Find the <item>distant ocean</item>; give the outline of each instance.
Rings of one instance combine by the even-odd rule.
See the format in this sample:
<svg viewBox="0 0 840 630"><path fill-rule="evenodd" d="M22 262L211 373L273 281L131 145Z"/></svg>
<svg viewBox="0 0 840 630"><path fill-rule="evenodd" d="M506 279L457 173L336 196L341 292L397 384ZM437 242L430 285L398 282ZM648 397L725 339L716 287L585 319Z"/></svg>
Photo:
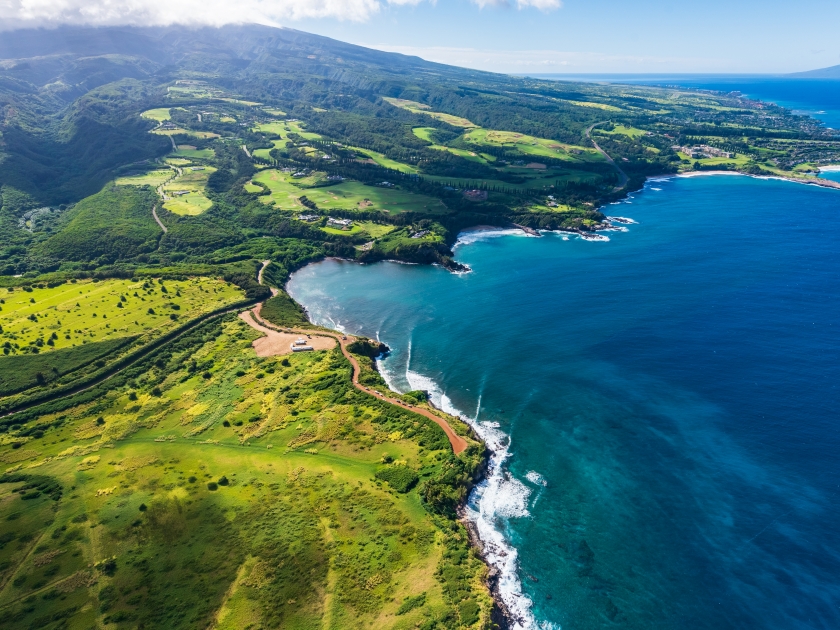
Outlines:
<svg viewBox="0 0 840 630"><path fill-rule="evenodd" d="M840 628L840 208L840 191L774 180L708 175L652 181L624 203L606 207L607 213L637 220L602 243L552 233L541 238L505 231L465 233L455 254L474 271L459 276L437 268L386 263L365 266L332 260L309 266L293 276L288 289L317 322L383 340L394 352L380 366L396 389L430 389L437 404L469 418L508 460L473 500L473 515L501 548L508 544L506 595L535 627L583 630L610 627L634 629Z"/></svg>
<svg viewBox="0 0 840 630"><path fill-rule="evenodd" d="M772 102L802 114L810 115L824 122L827 127L840 130L840 80L812 79L796 79L782 76L760 75L649 74L597 74L591 75L537 74L532 76L540 78L558 80L673 86L729 92L738 91L750 98Z"/></svg>

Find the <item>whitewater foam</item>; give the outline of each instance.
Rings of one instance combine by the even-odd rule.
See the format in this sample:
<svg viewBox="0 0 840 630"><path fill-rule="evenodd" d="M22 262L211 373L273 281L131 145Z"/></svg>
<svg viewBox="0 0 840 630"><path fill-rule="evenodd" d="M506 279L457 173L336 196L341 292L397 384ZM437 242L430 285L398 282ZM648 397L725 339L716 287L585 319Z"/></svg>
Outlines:
<svg viewBox="0 0 840 630"><path fill-rule="evenodd" d="M497 422L478 421L480 410L480 396L475 416L471 418L455 407L451 400L432 378L407 368L404 375L411 390L426 390L432 405L451 415L459 417L470 425L489 450L490 456L486 477L472 491L465 510L465 516L474 526L483 545L485 561L499 572L498 590L505 607L514 619L513 630L534 630L538 628L553 628L551 624L538 625L531 610L533 603L523 592L518 573L518 552L507 539L504 532L505 519L529 517L528 503L532 490L504 469L503 465L509 456L510 440L508 435L501 431Z"/></svg>

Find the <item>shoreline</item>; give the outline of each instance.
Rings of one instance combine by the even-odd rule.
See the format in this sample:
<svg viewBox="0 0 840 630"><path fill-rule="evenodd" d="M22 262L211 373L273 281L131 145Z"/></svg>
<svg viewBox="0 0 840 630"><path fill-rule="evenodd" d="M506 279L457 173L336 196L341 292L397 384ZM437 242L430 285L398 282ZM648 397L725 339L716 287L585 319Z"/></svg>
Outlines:
<svg viewBox="0 0 840 630"><path fill-rule="evenodd" d="M487 567L485 583L494 604L490 619L502 630L529 630L537 628L537 622L531 612L532 601L523 591L519 571L516 548L508 542L503 532L494 526L493 505L488 505L487 515L482 510L482 500L486 498L490 503L504 483L511 483L511 478L505 473L504 464L509 456L509 436L500 431L495 423L478 423L478 409L475 418L471 419L452 406L444 392L432 381L435 392L429 391L429 405L457 419L467 425L486 450L486 455L473 487L457 508L458 518L467 530L470 544ZM523 235L527 237L540 237L540 231L513 224L504 227L480 224L459 230L451 249L470 244L482 239L513 235ZM773 175L767 176L723 170L719 171L695 171L654 175L645 179L645 183L677 177L691 177L724 175L749 177L768 180L775 179L796 183L840 189L840 183L829 180L803 180ZM551 231L584 237L610 228L602 228L596 231L559 230ZM390 377L377 361L376 366L391 391L398 393ZM384 260L376 262L393 262L403 264L424 264L393 260ZM626 192L625 198L644 189L644 184L640 189ZM840 171L840 166L821 169ZM348 259L339 259L350 262L365 263Z"/></svg>

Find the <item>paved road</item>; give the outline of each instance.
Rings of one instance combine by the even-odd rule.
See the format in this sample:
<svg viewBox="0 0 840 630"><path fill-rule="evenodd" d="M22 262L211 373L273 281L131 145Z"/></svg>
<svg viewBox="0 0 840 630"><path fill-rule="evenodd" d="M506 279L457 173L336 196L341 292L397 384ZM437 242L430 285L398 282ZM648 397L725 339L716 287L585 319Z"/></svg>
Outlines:
<svg viewBox="0 0 840 630"><path fill-rule="evenodd" d="M152 211L153 216L155 220L161 228L165 234L166 232L167 234L168 230L167 227L163 224L156 213L156 206L153 206Z"/></svg>
<svg viewBox="0 0 840 630"><path fill-rule="evenodd" d="M629 180L628 176L624 172L616 163L591 137L591 132L594 127L603 124L609 121L601 121L603 122L596 123L590 126L586 131L586 136L588 140L590 140L597 151L615 168L619 175L620 180L619 185L615 187L616 191L623 189L627 184Z"/></svg>
<svg viewBox="0 0 840 630"><path fill-rule="evenodd" d="M247 146L243 144L242 147L243 150L248 157L248 158L252 158L252 157L249 151L248 152Z"/></svg>

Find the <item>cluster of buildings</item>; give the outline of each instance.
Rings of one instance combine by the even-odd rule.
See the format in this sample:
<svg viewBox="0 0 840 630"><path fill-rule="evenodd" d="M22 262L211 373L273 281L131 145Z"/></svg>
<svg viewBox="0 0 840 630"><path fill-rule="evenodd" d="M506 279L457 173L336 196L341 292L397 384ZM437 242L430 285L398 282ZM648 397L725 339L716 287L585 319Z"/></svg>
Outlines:
<svg viewBox="0 0 840 630"><path fill-rule="evenodd" d="M327 222L327 226L332 227L338 229L347 230L351 229L353 225L353 221L350 219L337 219L330 217Z"/></svg>
<svg viewBox="0 0 840 630"><path fill-rule="evenodd" d="M722 158L731 158L735 156L735 154L707 145L697 145L692 147L684 146L673 146L672 149L683 153L694 159L705 158L703 157L711 158L715 157Z"/></svg>
<svg viewBox="0 0 840 630"><path fill-rule="evenodd" d="M352 229L353 225L353 219L344 219L328 217L327 220L327 226L337 229L346 230ZM297 216L298 221L311 222L319 221L323 218L321 215L313 214L301 214Z"/></svg>

